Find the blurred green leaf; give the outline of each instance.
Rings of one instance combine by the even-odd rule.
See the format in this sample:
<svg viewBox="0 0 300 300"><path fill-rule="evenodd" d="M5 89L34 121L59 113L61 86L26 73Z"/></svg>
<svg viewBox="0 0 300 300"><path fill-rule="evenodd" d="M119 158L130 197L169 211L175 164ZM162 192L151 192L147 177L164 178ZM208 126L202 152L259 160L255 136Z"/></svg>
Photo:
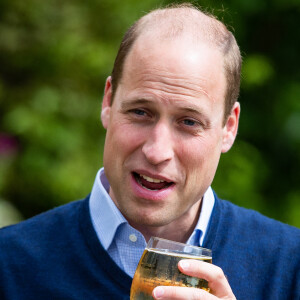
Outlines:
<svg viewBox="0 0 300 300"><path fill-rule="evenodd" d="M243 77L243 86L249 88L255 86L260 86L264 85L267 81L271 79L274 74L274 70L272 65L268 58L263 56L264 55L250 55L245 58L242 71Z"/></svg>
<svg viewBox="0 0 300 300"><path fill-rule="evenodd" d="M6 226L20 222L23 218L20 212L10 203L1 199L0 200L0 228Z"/></svg>
<svg viewBox="0 0 300 300"><path fill-rule="evenodd" d="M254 147L251 144L238 140L233 148L227 153L222 155L217 173L213 185L220 197L230 200L241 206L258 210L263 210L263 197L261 191L269 172L268 167L265 163L259 151Z"/></svg>

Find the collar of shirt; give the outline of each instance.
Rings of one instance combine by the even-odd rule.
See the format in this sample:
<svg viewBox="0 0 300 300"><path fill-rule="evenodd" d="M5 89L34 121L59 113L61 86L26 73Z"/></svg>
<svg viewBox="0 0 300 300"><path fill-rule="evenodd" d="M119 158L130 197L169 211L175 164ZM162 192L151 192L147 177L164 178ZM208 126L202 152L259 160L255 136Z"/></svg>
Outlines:
<svg viewBox="0 0 300 300"><path fill-rule="evenodd" d="M209 187L205 193L202 200L202 205L199 219L192 234L188 240L187 243L188 244L196 246L202 246L205 235L207 231L207 229L212 212L214 206L215 200L214 194L211 187Z"/></svg>
<svg viewBox="0 0 300 300"><path fill-rule="evenodd" d="M90 197L89 205L92 223L98 237L101 243L115 262L128 274L133 277L136 268L143 251L146 246L146 242L142 234L131 226L129 224L110 197L109 194L109 183L102 168L98 171ZM215 201L212 189L209 187L205 194L204 194L200 216L197 224L187 243L196 246L201 246L204 238Z"/></svg>
<svg viewBox="0 0 300 300"><path fill-rule="evenodd" d="M128 223L124 217L116 206L112 200L109 195L109 183L102 168L98 171L93 187L90 198L89 206L93 225L99 239L105 250L107 250L111 244L118 228L122 224Z"/></svg>

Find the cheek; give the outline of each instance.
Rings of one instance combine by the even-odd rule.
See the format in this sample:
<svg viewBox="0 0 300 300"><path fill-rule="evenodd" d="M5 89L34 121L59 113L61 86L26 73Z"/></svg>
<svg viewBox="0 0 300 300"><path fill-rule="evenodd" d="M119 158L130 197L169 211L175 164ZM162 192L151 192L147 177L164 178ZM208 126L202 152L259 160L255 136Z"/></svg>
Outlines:
<svg viewBox="0 0 300 300"><path fill-rule="evenodd" d="M181 162L185 167L187 171L187 175L193 175L195 178L195 180L203 180L202 176L207 176L211 177L210 174L214 174L219 161L220 156L221 152L220 145L222 145L211 136L206 137L202 137L196 140L186 143L182 144L178 152L178 157Z"/></svg>
<svg viewBox="0 0 300 300"><path fill-rule="evenodd" d="M104 143L108 146L106 152L116 153L120 156L125 156L133 151L143 143L143 135L141 131L134 129L131 125L124 123L116 122L107 130L106 143Z"/></svg>
<svg viewBox="0 0 300 300"><path fill-rule="evenodd" d="M203 137L198 137L200 138L194 139L194 138L187 141L178 141L177 144L178 145L177 150L177 155L183 163L192 167L193 168L197 168L197 166L203 164L203 163L205 159L209 155L212 150L212 146L208 143L208 139Z"/></svg>

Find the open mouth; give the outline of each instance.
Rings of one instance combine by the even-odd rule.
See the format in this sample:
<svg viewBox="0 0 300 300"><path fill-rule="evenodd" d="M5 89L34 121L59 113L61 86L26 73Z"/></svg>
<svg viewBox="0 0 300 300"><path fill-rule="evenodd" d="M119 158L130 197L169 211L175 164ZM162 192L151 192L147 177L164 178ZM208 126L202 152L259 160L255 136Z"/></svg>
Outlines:
<svg viewBox="0 0 300 300"><path fill-rule="evenodd" d="M149 190L155 190L153 191L165 189L169 187L175 183L173 182L169 182L162 180L149 177L145 175L139 174L135 172L133 172L133 175L135 179L138 183L140 185L144 188L148 189Z"/></svg>

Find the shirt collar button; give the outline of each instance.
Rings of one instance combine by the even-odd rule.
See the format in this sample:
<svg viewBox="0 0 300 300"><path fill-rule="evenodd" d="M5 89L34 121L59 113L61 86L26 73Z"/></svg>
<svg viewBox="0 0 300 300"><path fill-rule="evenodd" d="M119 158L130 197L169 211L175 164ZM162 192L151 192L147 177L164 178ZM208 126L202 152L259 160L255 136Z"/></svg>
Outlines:
<svg viewBox="0 0 300 300"><path fill-rule="evenodd" d="M135 234L131 234L130 233L129 238L131 242L136 242L137 240L137 236Z"/></svg>

